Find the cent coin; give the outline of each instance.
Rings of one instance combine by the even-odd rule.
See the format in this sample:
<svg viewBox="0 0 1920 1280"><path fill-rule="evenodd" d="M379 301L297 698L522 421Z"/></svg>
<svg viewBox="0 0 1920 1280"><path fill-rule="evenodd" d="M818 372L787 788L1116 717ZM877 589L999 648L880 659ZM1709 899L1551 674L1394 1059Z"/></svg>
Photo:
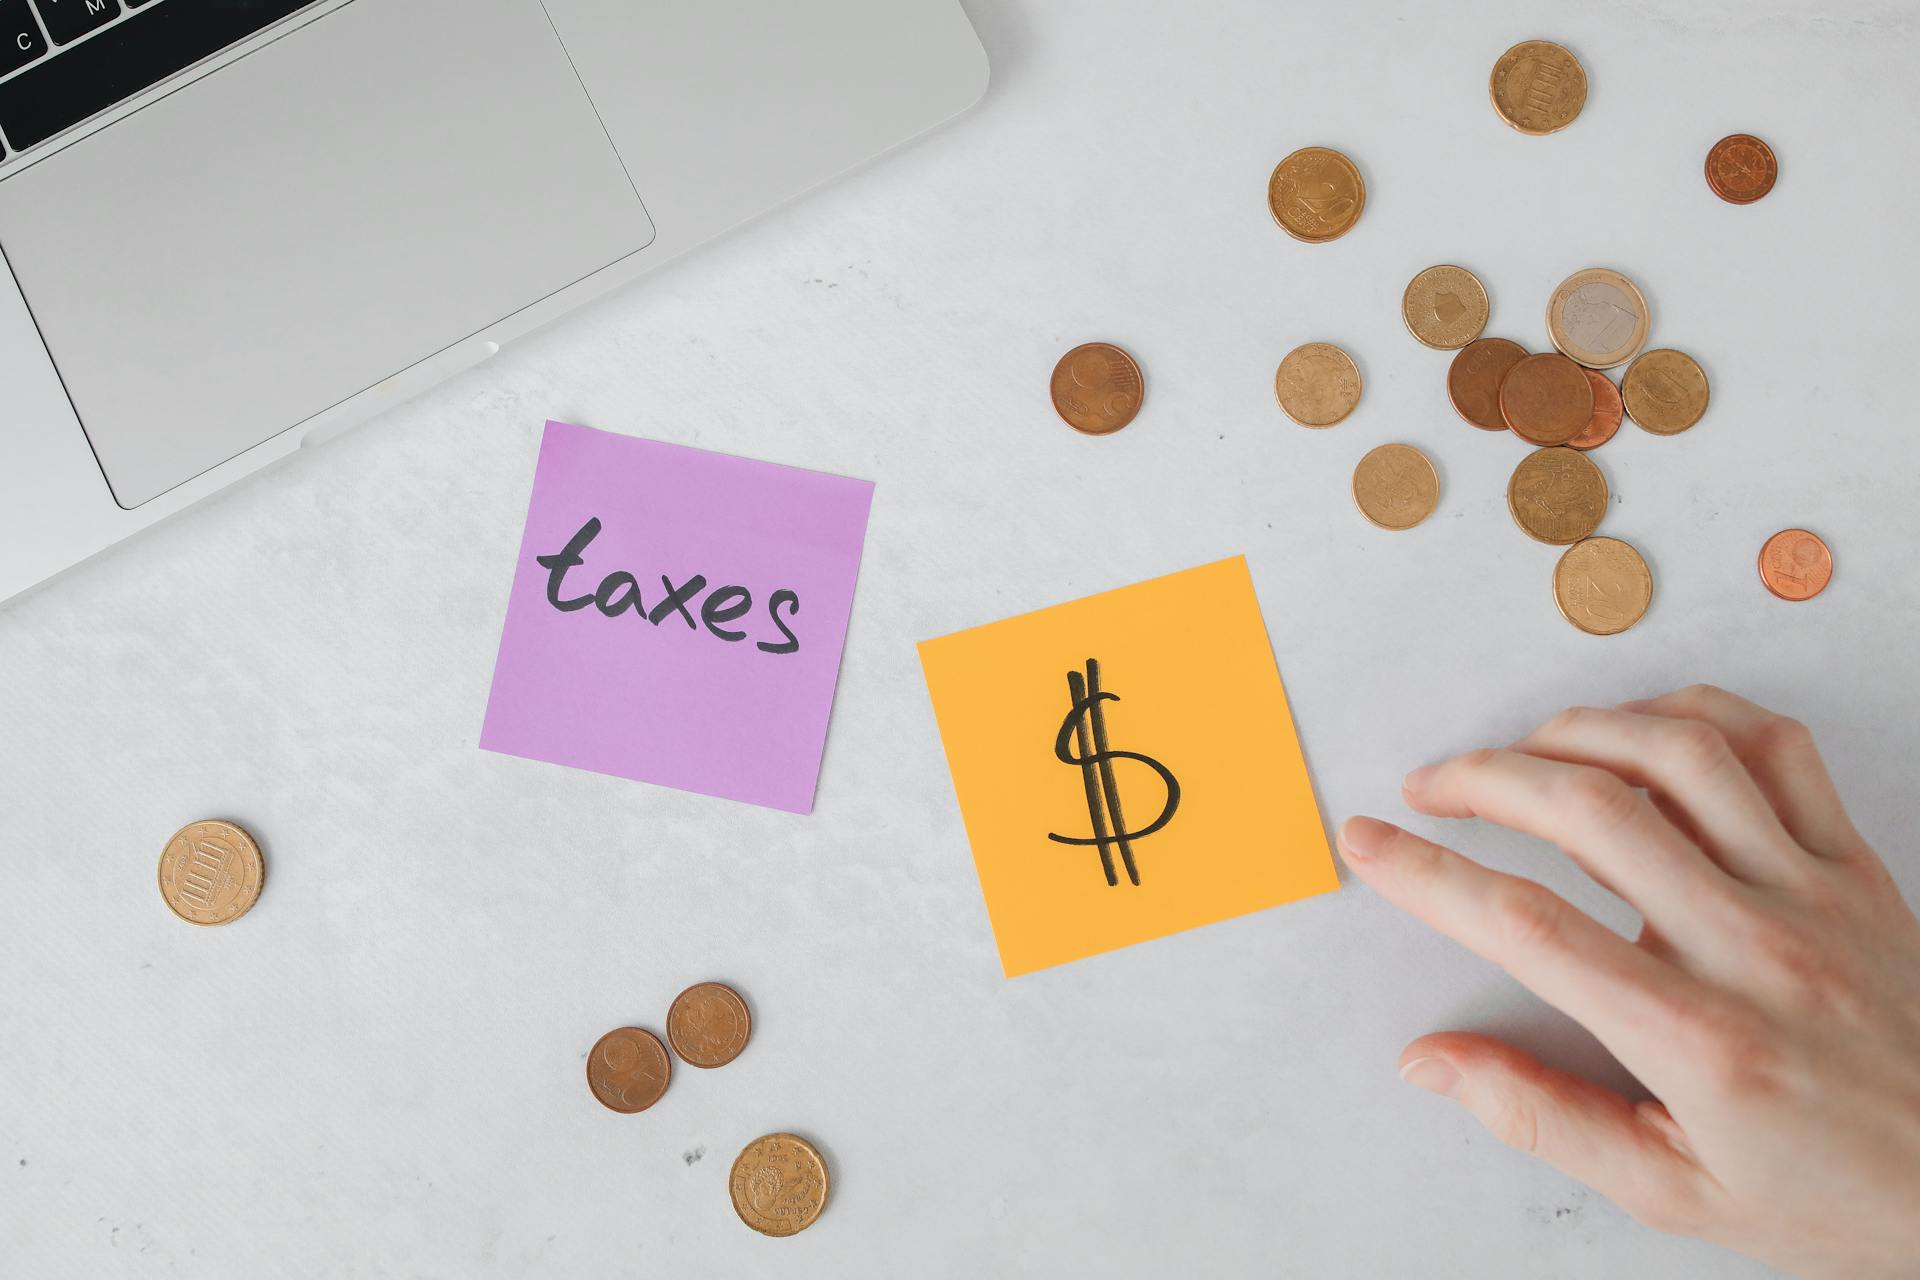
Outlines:
<svg viewBox="0 0 1920 1280"><path fill-rule="evenodd" d="M1604 373L1585 368L1585 373L1593 392L1594 402L1593 414L1587 426L1566 444L1583 452L1597 448L1612 439L1620 427L1623 417L1623 402L1619 389Z"/></svg>
<svg viewBox="0 0 1920 1280"><path fill-rule="evenodd" d="M1333 425L1347 417L1358 404L1361 393L1360 372L1352 359L1341 347L1328 343L1314 342L1295 348L1281 362L1275 375L1275 394L1279 405L1290 418L1302 426L1321 428Z"/></svg>
<svg viewBox="0 0 1920 1280"><path fill-rule="evenodd" d="M1053 404L1060 417L1075 430L1092 435L1104 435L1119 431L1132 421L1140 409L1143 398L1143 379L1138 364L1123 349L1109 343L1093 342L1076 347L1063 356L1053 371L1050 390Z"/></svg>
<svg viewBox="0 0 1920 1280"><path fill-rule="evenodd" d="M1748 204L1759 200L1771 191L1778 177L1778 162L1770 146L1760 138L1749 134L1733 134L1721 139L1708 152L1705 163L1706 181L1715 195L1729 203Z"/></svg>
<svg viewBox="0 0 1920 1280"><path fill-rule="evenodd" d="M1288 155L1274 169L1269 179L1268 200L1270 212L1281 228L1296 239L1310 243L1333 241L1351 230L1360 218L1366 199L1365 183L1357 167L1344 153L1328 148L1307 146Z"/></svg>
<svg viewBox="0 0 1920 1280"><path fill-rule="evenodd" d="M690 1065L702 1068L715 1068L733 1061L746 1048L751 1032L750 1013L743 999L733 988L718 982L703 982L688 988L675 998L667 1015L667 1036L675 1052Z"/></svg>
<svg viewBox="0 0 1920 1280"><path fill-rule="evenodd" d="M829 1190L829 1173L822 1155L812 1144L792 1133L773 1133L757 1139L747 1145L733 1163L729 1178L729 1190L736 1213L748 1226L765 1235L778 1237L794 1235L816 1221L825 1207Z"/></svg>
<svg viewBox="0 0 1920 1280"><path fill-rule="evenodd" d="M1562 445L1584 430L1594 416L1594 393L1582 367L1563 355L1544 353L1526 357L1512 366L1500 383L1499 403L1503 420L1520 437L1538 446Z"/></svg>
<svg viewBox="0 0 1920 1280"><path fill-rule="evenodd" d="M1593 537L1574 544L1560 558L1554 570L1554 596L1559 609L1571 624L1592 635L1613 635L1631 628L1647 611L1654 591L1651 573L1643 558L1629 543L1610 537Z"/></svg>
<svg viewBox="0 0 1920 1280"><path fill-rule="evenodd" d="M645 1029L622 1027L608 1032L597 1041L590 1052L587 1064L587 1079L594 1097L611 1110L623 1113L638 1113L654 1105L666 1091L672 1075L672 1059L659 1038Z"/></svg>
<svg viewBox="0 0 1920 1280"><path fill-rule="evenodd" d="M255 839L237 824L221 820L203 820L188 824L168 839L158 865L158 883L164 902L178 917L190 923L205 926L226 925L244 914L257 902L264 879L264 860Z"/></svg>
<svg viewBox="0 0 1920 1280"><path fill-rule="evenodd" d="M1508 485L1508 503L1514 520L1525 533L1539 542L1558 545L1573 544L1593 533L1605 515L1609 492L1602 472L1584 455L1568 447L1536 449L1517 466Z"/></svg>
<svg viewBox="0 0 1920 1280"><path fill-rule="evenodd" d="M1513 46L1496 61L1489 80L1489 94L1495 109L1504 121L1523 133L1539 136L1554 133L1566 127L1580 114L1587 96L1587 79L1581 63L1565 47L1545 40L1529 40Z"/></svg>
<svg viewBox="0 0 1920 1280"><path fill-rule="evenodd" d="M1562 282L1551 295L1547 310L1547 329L1556 349L1589 368L1612 368L1626 362L1640 349L1646 338L1650 322L1648 305L1636 285L1621 273L1605 268L1592 268L1575 273Z"/></svg>
<svg viewBox="0 0 1920 1280"><path fill-rule="evenodd" d="M1448 350L1458 349L1477 339L1488 321L1489 305L1484 286L1471 272L1461 267L1443 264L1427 268L1416 275L1403 293L1403 319L1412 335L1427 347Z"/></svg>
<svg viewBox="0 0 1920 1280"><path fill-rule="evenodd" d="M1500 411L1498 395L1501 381L1513 366L1528 356L1526 349L1519 344L1503 338L1481 338L1460 349L1449 366L1447 385L1449 400L1460 417L1471 425L1489 431L1507 431L1508 427Z"/></svg>
<svg viewBox="0 0 1920 1280"><path fill-rule="evenodd" d="M1435 510L1439 494L1439 479L1433 464L1421 450L1402 443L1378 446L1363 457L1354 472L1352 486L1354 499L1364 517L1380 528L1398 531L1416 526Z"/></svg>
<svg viewBox="0 0 1920 1280"><path fill-rule="evenodd" d="M1821 538L1805 529L1791 528L1776 533L1766 541L1761 550L1758 562L1761 579L1767 590L1780 599L1797 602L1810 599L1824 590L1832 578L1833 562L1830 550Z"/></svg>
<svg viewBox="0 0 1920 1280"><path fill-rule="evenodd" d="M1709 387L1705 373L1693 358L1674 349L1658 349L1644 353L1627 369L1622 382L1621 392L1626 412L1642 428L1657 435L1670 436L1684 432L1699 421L1709 405Z"/></svg>

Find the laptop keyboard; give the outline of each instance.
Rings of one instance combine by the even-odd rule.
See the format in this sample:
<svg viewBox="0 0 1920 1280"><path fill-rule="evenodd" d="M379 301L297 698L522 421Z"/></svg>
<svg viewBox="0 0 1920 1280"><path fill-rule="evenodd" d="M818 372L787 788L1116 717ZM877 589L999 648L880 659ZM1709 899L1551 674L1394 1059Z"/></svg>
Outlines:
<svg viewBox="0 0 1920 1280"><path fill-rule="evenodd" d="M34 146L319 0L0 0L0 77L0 157Z"/></svg>

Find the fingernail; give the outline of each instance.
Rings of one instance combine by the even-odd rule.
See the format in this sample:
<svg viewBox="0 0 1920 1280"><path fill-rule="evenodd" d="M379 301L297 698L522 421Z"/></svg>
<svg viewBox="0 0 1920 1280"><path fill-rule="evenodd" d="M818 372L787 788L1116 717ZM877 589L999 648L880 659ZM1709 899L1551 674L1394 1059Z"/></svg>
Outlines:
<svg viewBox="0 0 1920 1280"><path fill-rule="evenodd" d="M1427 1091L1449 1097L1454 1096L1460 1081L1460 1072L1445 1060L1431 1056L1421 1056L1410 1061L1400 1068L1399 1074L1403 1080Z"/></svg>
<svg viewBox="0 0 1920 1280"><path fill-rule="evenodd" d="M1339 842L1343 850L1356 861L1372 858L1383 850L1399 830L1390 824L1366 816L1355 816L1346 821L1339 834Z"/></svg>
<svg viewBox="0 0 1920 1280"><path fill-rule="evenodd" d="M1419 790L1429 781L1437 770L1437 765L1430 764L1419 767L1407 774L1403 782L1403 789L1410 792Z"/></svg>

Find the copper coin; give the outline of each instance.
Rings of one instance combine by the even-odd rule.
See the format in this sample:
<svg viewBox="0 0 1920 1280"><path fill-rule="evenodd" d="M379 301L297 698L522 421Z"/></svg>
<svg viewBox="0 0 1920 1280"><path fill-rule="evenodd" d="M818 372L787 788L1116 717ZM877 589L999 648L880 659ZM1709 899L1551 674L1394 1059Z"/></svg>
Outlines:
<svg viewBox="0 0 1920 1280"><path fill-rule="evenodd" d="M1770 146L1764 140L1749 134L1734 134L1721 139L1708 152L1705 163L1706 180L1713 193L1723 200L1735 204L1748 204L1759 200L1771 191L1778 177L1778 162Z"/></svg>
<svg viewBox="0 0 1920 1280"><path fill-rule="evenodd" d="M1758 560L1759 573L1767 590L1780 599L1797 602L1811 599L1826 588L1832 578L1833 562L1830 550L1821 538L1806 529L1790 528L1776 533L1763 544Z"/></svg>
<svg viewBox="0 0 1920 1280"><path fill-rule="evenodd" d="M1439 479L1433 464L1421 450L1402 443L1378 446L1363 457L1353 474L1352 489L1355 502L1365 518L1380 528L1397 531L1412 528L1426 519L1438 505Z"/></svg>
<svg viewBox="0 0 1920 1280"><path fill-rule="evenodd" d="M703 982L688 988L675 998L667 1015L667 1036L674 1050L689 1064L701 1068L717 1068L734 1060L746 1048L751 1032L750 1013L743 999L733 988L719 982Z"/></svg>
<svg viewBox="0 0 1920 1280"><path fill-rule="evenodd" d="M1462 348L1451 362L1447 379L1448 398L1460 417L1471 425L1488 431L1507 431L1508 427L1500 412L1498 395L1500 383L1508 371L1529 354L1520 344L1502 338L1481 338Z"/></svg>
<svg viewBox="0 0 1920 1280"><path fill-rule="evenodd" d="M1498 399L1503 420L1517 435L1535 445L1548 446L1564 444L1582 431L1593 418L1594 392L1579 364L1563 355L1544 353L1526 357L1512 366L1500 383Z"/></svg>
<svg viewBox="0 0 1920 1280"><path fill-rule="evenodd" d="M623 1113L638 1113L654 1105L668 1088L672 1073L672 1059L658 1037L641 1028L621 1027L607 1033L592 1047L587 1064L587 1080L594 1097L611 1110Z"/></svg>
<svg viewBox="0 0 1920 1280"><path fill-rule="evenodd" d="M1090 435L1112 434L1127 426L1140 411L1145 387L1139 366L1123 349L1109 343L1095 342L1077 346L1060 359L1051 377L1051 399L1058 414L1071 428Z"/></svg>
<svg viewBox="0 0 1920 1280"><path fill-rule="evenodd" d="M1699 421L1708 407L1710 391L1705 373L1693 358L1674 349L1657 349L1641 355L1627 370L1620 387L1625 409L1637 425L1656 435L1669 436L1684 432Z"/></svg>
<svg viewBox="0 0 1920 1280"><path fill-rule="evenodd" d="M1427 268L1416 275L1403 292L1403 319L1410 333L1421 343L1432 348L1447 350L1459 349L1478 338L1488 320L1489 304L1486 292L1478 278L1464 268L1444 264Z"/></svg>
<svg viewBox="0 0 1920 1280"><path fill-rule="evenodd" d="M1629 629L1645 614L1653 594L1652 575L1642 556L1629 543L1609 537L1592 537L1570 546L1556 564L1554 575L1554 598L1565 619L1581 630L1593 635L1614 635Z"/></svg>
<svg viewBox="0 0 1920 1280"><path fill-rule="evenodd" d="M1536 541L1558 545L1571 544L1589 536L1598 526L1606 513L1609 492L1601 470L1582 453L1562 447L1535 450L1516 467L1508 487L1509 509L1517 525Z"/></svg>
<svg viewBox="0 0 1920 1280"><path fill-rule="evenodd" d="M1593 414L1585 428L1566 444L1583 452L1596 448L1612 439L1620 427L1623 417L1623 404L1620 391L1606 375L1595 370L1584 369L1585 374L1593 390L1594 402Z"/></svg>
<svg viewBox="0 0 1920 1280"><path fill-rule="evenodd" d="M168 839L158 865L159 889L166 904L181 920L208 927L227 924L244 914L257 902L264 879L264 861L258 845L251 835L236 824L221 820L205 820L188 824Z"/></svg>
<svg viewBox="0 0 1920 1280"><path fill-rule="evenodd" d="M737 1214L746 1225L765 1235L778 1237L791 1236L813 1224L824 1210L829 1191L829 1173L823 1156L811 1143L792 1133L773 1133L757 1139L745 1147L733 1163L729 1177L730 1196Z"/></svg>
<svg viewBox="0 0 1920 1280"><path fill-rule="evenodd" d="M1284 413L1300 425L1315 428L1332 426L1347 417L1358 404L1362 390L1360 374L1355 362L1344 350L1334 344L1315 342L1302 345L1289 352L1278 367L1275 378L1275 396Z"/></svg>
<svg viewBox="0 0 1920 1280"><path fill-rule="evenodd" d="M1621 273L1607 268L1592 268L1573 273L1553 291L1547 309L1547 328L1556 349L1587 368L1613 368L1632 358L1645 342L1650 324L1650 308L1635 284Z"/></svg>
<svg viewBox="0 0 1920 1280"><path fill-rule="evenodd" d="M1512 47L1497 60L1489 79L1489 95L1498 114L1513 128L1531 135L1547 135L1566 127L1579 115L1587 95L1587 81L1583 67L1570 51L1554 42L1530 39Z"/></svg>
<svg viewBox="0 0 1920 1280"><path fill-rule="evenodd" d="M1305 147L1287 155L1270 174L1268 194L1269 209L1276 223L1293 238L1309 243L1322 243L1342 237L1357 224L1366 203L1365 183L1357 167L1346 155L1328 147Z"/></svg>

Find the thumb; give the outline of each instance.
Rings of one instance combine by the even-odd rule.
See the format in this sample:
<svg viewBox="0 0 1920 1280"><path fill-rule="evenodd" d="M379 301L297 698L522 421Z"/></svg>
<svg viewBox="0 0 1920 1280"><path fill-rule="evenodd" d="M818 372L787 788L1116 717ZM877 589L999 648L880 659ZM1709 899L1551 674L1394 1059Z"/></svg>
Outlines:
<svg viewBox="0 0 1920 1280"><path fill-rule="evenodd" d="M1714 1182L1694 1158L1683 1133L1660 1102L1635 1103L1620 1094L1569 1073L1550 1068L1531 1055L1501 1041L1477 1034L1450 1032L1420 1037L1402 1052L1399 1071L1408 1082L1455 1099L1497 1139L1516 1150L1532 1154L1611 1199L1644 1224L1666 1231L1691 1232L1698 1229Z"/></svg>

